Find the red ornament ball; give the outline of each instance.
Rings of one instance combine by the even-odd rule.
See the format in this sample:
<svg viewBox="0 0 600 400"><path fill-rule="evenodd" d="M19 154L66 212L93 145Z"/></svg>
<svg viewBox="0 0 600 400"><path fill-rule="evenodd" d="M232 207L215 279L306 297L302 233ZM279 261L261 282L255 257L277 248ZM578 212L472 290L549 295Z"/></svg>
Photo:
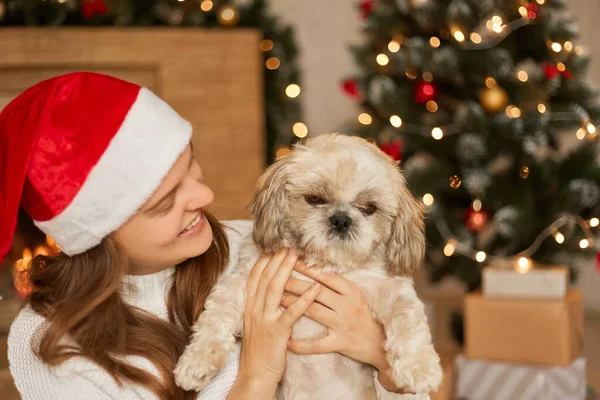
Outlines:
<svg viewBox="0 0 600 400"><path fill-rule="evenodd" d="M531 3L526 6L526 8L528 13L527 17L531 19L535 19L537 17L537 13L539 8L537 4L535 3Z"/></svg>
<svg viewBox="0 0 600 400"><path fill-rule="evenodd" d="M489 214L487 210L483 209L476 211L470 206L465 213L465 224L469 230L475 232L479 232L485 227L489 220Z"/></svg>
<svg viewBox="0 0 600 400"><path fill-rule="evenodd" d="M415 99L418 103L423 104L429 101L433 100L437 97L438 93L437 87L430 82L420 81L415 86Z"/></svg>
<svg viewBox="0 0 600 400"><path fill-rule="evenodd" d="M352 98L356 99L360 99L362 96L356 79L348 79L342 83L342 89L346 94Z"/></svg>
<svg viewBox="0 0 600 400"><path fill-rule="evenodd" d="M366 0L360 2L359 6L361 13L362 20L363 19L367 19L369 16L374 6L375 1L373 0Z"/></svg>
<svg viewBox="0 0 600 400"><path fill-rule="evenodd" d="M108 9L106 4L104 0L87 0L82 3L81 7L83 16L87 19L91 18L95 15L102 15L107 13Z"/></svg>
<svg viewBox="0 0 600 400"><path fill-rule="evenodd" d="M394 141L387 143L381 144L380 147L383 152L387 154L391 157L396 161L398 161L402 159L402 151L403 145L402 141L398 140L394 140Z"/></svg>

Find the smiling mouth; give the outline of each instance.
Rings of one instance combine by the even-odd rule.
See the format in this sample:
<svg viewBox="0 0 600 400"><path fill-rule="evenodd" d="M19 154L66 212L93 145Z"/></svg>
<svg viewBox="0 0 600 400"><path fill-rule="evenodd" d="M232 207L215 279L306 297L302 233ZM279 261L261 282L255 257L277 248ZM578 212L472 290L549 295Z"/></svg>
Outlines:
<svg viewBox="0 0 600 400"><path fill-rule="evenodd" d="M190 223L184 230L179 233L182 234L183 234L189 231L195 227L196 225L200 223L203 217L203 213L201 209L197 217L193 220Z"/></svg>

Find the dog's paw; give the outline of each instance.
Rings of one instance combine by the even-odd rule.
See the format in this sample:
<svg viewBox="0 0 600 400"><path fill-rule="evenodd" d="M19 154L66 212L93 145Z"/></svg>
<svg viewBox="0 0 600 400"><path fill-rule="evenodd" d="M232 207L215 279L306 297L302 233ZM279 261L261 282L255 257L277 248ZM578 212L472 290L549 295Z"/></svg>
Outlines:
<svg viewBox="0 0 600 400"><path fill-rule="evenodd" d="M392 363L393 373L394 380L399 387L410 389L418 393L428 393L437 390L441 383L443 376L443 372L440 363L439 357L431 345L430 348L412 355L403 357Z"/></svg>
<svg viewBox="0 0 600 400"><path fill-rule="evenodd" d="M228 347L220 343L214 342L202 345L198 343L193 343L188 346L180 358L174 371L176 384L183 389L199 391L206 387L212 379L225 365L229 352Z"/></svg>

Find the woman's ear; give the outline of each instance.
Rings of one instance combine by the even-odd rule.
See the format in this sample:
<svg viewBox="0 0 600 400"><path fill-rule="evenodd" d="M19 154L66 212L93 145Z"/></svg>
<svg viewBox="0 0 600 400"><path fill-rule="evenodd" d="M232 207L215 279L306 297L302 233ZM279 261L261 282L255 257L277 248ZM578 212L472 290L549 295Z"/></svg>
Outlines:
<svg viewBox="0 0 600 400"><path fill-rule="evenodd" d="M286 186L287 182L288 165L292 156L287 156L279 159L267 169L267 171L260 177L255 194L249 205L249 208L254 218L253 239L261 251L273 251L283 246L285 222L288 212L288 203Z"/></svg>

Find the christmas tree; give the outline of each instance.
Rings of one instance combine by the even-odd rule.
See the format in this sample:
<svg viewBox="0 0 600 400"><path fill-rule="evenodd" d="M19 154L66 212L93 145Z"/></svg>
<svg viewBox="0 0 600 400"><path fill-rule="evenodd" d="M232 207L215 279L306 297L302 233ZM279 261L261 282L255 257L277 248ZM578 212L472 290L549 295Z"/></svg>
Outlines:
<svg viewBox="0 0 600 400"><path fill-rule="evenodd" d="M463 281L470 291L481 285L481 269L486 263L528 270L532 265L568 264L574 280L578 268L593 265L590 256L595 254L594 236L600 210L600 173L596 124L600 117L600 109L596 92L584 78L589 59L578 43L576 25L565 10L565 0L370 0L358 4L364 23L365 43L352 49L360 72L342 83L344 91L360 103L361 112L352 131L379 143L382 149L399 161L411 188L427 207L428 265L434 282L452 274Z"/></svg>
<svg viewBox="0 0 600 400"><path fill-rule="evenodd" d="M278 18L270 13L267 0L0 0L0 26L155 26L159 28L174 27L220 28L224 29L245 28L259 29L265 39L259 44L264 56L265 107L266 117L267 162L272 161L278 151L280 156L289 151L289 146L308 134L306 126L302 123L301 106L298 96L301 90L299 85L301 77L297 61L298 53L294 32L291 26L283 24Z"/></svg>

